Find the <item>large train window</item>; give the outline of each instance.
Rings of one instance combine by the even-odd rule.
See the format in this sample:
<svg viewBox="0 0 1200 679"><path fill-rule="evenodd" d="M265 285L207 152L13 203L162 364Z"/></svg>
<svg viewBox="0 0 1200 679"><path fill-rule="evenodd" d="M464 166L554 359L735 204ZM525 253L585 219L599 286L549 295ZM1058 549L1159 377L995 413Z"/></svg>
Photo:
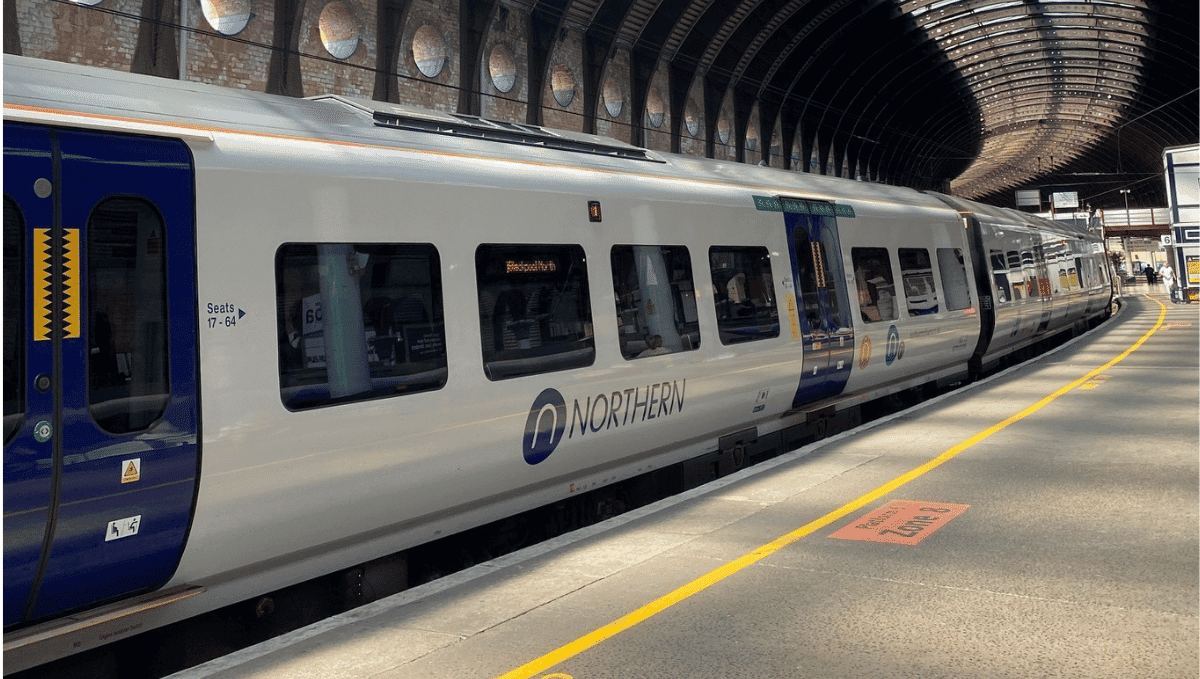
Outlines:
<svg viewBox="0 0 1200 679"><path fill-rule="evenodd" d="M720 341L726 345L777 337L779 333L779 319L768 250L763 247L712 247L709 251L713 290Z"/></svg>
<svg viewBox="0 0 1200 679"><path fill-rule="evenodd" d="M917 316L937 313L939 309L938 299L931 261L928 250L923 248L899 248L898 253L909 316Z"/></svg>
<svg viewBox="0 0 1200 679"><path fill-rule="evenodd" d="M169 400L167 276L166 264L167 248L162 217L148 201L135 198L113 198L101 202L90 215L87 227L88 317L89 356L88 361L89 409L98 426L111 433L135 432L149 428L163 412Z"/></svg>
<svg viewBox="0 0 1200 679"><path fill-rule="evenodd" d="M852 248L852 257L862 320L868 323L894 320L898 317L893 274L888 251L883 248Z"/></svg>
<svg viewBox="0 0 1200 679"><path fill-rule="evenodd" d="M972 305L965 263L962 251L957 248L938 248L936 252L941 276L941 280L948 310L960 310L968 308Z"/></svg>
<svg viewBox="0 0 1200 679"><path fill-rule="evenodd" d="M423 392L442 388L448 379L439 254L431 244L356 243L352 244L284 244L276 253L277 314L282 402L291 410Z"/></svg>
<svg viewBox="0 0 1200 679"><path fill-rule="evenodd" d="M492 381L589 366L594 362L595 352L586 263L583 248L578 245L540 245L482 244L475 250L483 365L488 378Z"/></svg>
<svg viewBox="0 0 1200 679"><path fill-rule="evenodd" d="M24 255L26 250L24 242L25 224L18 206L5 195L3 209L4 230L3 241L3 358L4 426L3 434L5 442L20 427L25 410L25 368L24 351L25 343L24 322L25 276Z"/></svg>
<svg viewBox="0 0 1200 679"><path fill-rule="evenodd" d="M611 256L619 338L622 355L627 359L698 349L700 342L695 289L689 253L683 246L647 246L617 245L612 248Z"/></svg>

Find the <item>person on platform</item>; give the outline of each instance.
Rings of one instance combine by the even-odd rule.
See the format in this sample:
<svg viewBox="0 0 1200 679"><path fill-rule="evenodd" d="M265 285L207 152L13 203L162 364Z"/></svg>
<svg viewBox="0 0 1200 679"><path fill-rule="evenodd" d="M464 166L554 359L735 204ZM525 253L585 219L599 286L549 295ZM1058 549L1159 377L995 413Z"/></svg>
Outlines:
<svg viewBox="0 0 1200 679"><path fill-rule="evenodd" d="M1162 280L1163 284L1168 290L1170 294L1171 303L1177 303L1176 294L1176 285L1175 276L1172 268L1168 262L1159 270L1159 274Z"/></svg>

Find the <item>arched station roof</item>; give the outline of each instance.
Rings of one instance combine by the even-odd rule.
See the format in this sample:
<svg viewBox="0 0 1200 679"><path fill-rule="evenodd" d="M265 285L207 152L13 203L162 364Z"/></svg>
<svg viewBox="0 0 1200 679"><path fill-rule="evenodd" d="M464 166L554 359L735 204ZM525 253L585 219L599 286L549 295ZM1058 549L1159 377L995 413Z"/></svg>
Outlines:
<svg viewBox="0 0 1200 679"><path fill-rule="evenodd" d="M616 136L637 145L863 179L941 191L1002 206L1015 204L1018 189L1039 189L1039 195L1074 190L1094 208L1165 206L1162 149L1200 142L1200 4L1195 0L432 0L144 0L5 0L4 51L289 94L350 94L486 117ZM499 80L486 81L496 41L505 42Z"/></svg>
<svg viewBox="0 0 1200 679"><path fill-rule="evenodd" d="M881 181L942 190L1000 205L1012 205L1017 188L1060 190L1087 187L1087 196L1112 191L1108 204L1120 204L1125 187L1131 206L1164 205L1161 149L1198 141L1198 6L1195 0L536 0L529 5L533 17L547 32L567 25L584 30L590 67L600 69L618 45L632 49L636 80L637 62L670 64L673 100L681 102L694 79L703 78L708 128L715 122L717 103L733 92L737 133L744 134L752 104L759 103L759 130L772 130L778 116L787 149L800 129L803 159L814 146L838 168L845 164Z"/></svg>

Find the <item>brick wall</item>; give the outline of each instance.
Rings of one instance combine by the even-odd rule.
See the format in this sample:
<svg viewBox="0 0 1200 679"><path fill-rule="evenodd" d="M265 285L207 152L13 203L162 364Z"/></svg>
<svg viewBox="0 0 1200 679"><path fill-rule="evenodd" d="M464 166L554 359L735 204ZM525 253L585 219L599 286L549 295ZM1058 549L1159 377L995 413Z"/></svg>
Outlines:
<svg viewBox="0 0 1200 679"><path fill-rule="evenodd" d="M655 150L667 152L671 151L670 136L672 111L670 102L667 69L666 65L660 62L650 80L647 98L647 110L641 113L642 120L645 132L645 147ZM661 124L655 125L656 117L653 113L661 113Z"/></svg>
<svg viewBox="0 0 1200 679"><path fill-rule="evenodd" d="M432 0L413 0L399 46L399 56L396 68L399 75L398 88L401 103L448 112L457 111L459 86L461 73L458 48L458 3ZM425 27L422 37L433 32L441 38L446 57L441 71L431 78L419 70L414 53L414 47L418 34Z"/></svg>
<svg viewBox="0 0 1200 679"><path fill-rule="evenodd" d="M736 160L736 133L734 129L734 117L732 97L732 92L727 92L721 105L720 112L717 117L717 129L714 135L714 158L731 161ZM725 136L724 141L721 136Z"/></svg>
<svg viewBox="0 0 1200 679"><path fill-rule="evenodd" d="M482 117L500 120L522 122L526 120L529 97L529 80L525 37L529 29L528 14L503 5L489 29L483 45L479 87ZM496 52L497 48L503 48L511 61L514 78L511 88L508 92L501 92L494 84L492 74L493 58L497 67L503 66L503 59Z"/></svg>
<svg viewBox="0 0 1200 679"><path fill-rule="evenodd" d="M769 163L770 167L781 169L783 168L782 128L781 121L777 115L770 143L770 158Z"/></svg>
<svg viewBox="0 0 1200 679"><path fill-rule="evenodd" d="M302 55L301 60L303 91L306 96L328 93L370 99L373 91L375 74L372 70L376 62L376 3L353 0L310 0L306 3L301 25L299 49ZM333 54L326 46L326 40L338 55ZM343 58L338 57L351 49L353 53Z"/></svg>
<svg viewBox="0 0 1200 679"><path fill-rule="evenodd" d="M705 154L706 136L703 101L703 89L701 79L696 79L690 88L682 115L683 119L680 129L680 150L682 154L702 156ZM694 137L689 130L689 126L695 130Z"/></svg>
<svg viewBox="0 0 1200 679"><path fill-rule="evenodd" d="M545 80L546 86L541 98L543 124L547 127L581 132L583 125L582 39L580 31L567 29L565 36L560 35L551 51ZM568 105L563 106L556 100L554 91L556 80L561 88L571 87L575 92Z"/></svg>
<svg viewBox="0 0 1200 679"><path fill-rule="evenodd" d="M245 4L253 16L241 31L231 36L226 36L218 32L203 14L199 0L188 0L188 21L197 30L188 34L186 52L187 80L260 91L266 87L274 27L274 2L270 0L246 0Z"/></svg>
<svg viewBox="0 0 1200 679"><path fill-rule="evenodd" d="M601 99L597 107L597 134L628 143L632 137L630 122L632 118L630 97L631 93L629 77L630 71L630 55L628 50L618 49L609 61L601 78L600 91ZM605 98L605 91L609 92L613 101L620 101L620 106L616 116L612 115L607 107L609 103Z"/></svg>
<svg viewBox="0 0 1200 679"><path fill-rule="evenodd" d="M551 50L542 92L530 93L526 46L530 23L527 6L508 0L501 0L483 36L478 81L461 83L458 2L439 0L412 0L398 39L397 64L383 66L395 71L400 103L450 112L457 110L462 85L480 92L481 113L486 118L524 122L531 101L542 107L543 125L553 128L582 131L584 110L582 34L578 26L561 32ZM378 53L376 35L378 0L305 0L297 29L303 95L309 96L326 93L369 99L373 94ZM213 20L206 19L200 0L185 0L190 30L184 36L187 80L260 91L265 91L275 32L275 0L205 0ZM15 0L22 51L29 56L130 71L134 56L144 0L101 0L103 12L70 3ZM596 133L629 143L634 120L644 126L646 147L669 152L672 115L682 117L680 149L684 154L704 155L706 136L702 80L692 83L682 111L672 111L666 64L659 64L650 81L651 99L662 122L655 128L646 110L632 111L629 46L619 44L600 79L596 115ZM723 144L714 129L716 158L735 159L732 99L727 92L718 119L729 131L729 141ZM427 49L418 34L442 46L442 69L432 77L420 72L414 52ZM499 92L491 74L492 56L499 47L507 50L513 84L509 92ZM250 13L249 21L231 36L217 32L213 22L228 29L228 19ZM564 106L554 98L554 82L574 91L570 102ZM758 149L747 151L746 162L757 163L761 156ZM607 108L610 99L621 104L615 116ZM782 167L782 155L772 156L772 166Z"/></svg>
<svg viewBox="0 0 1200 679"><path fill-rule="evenodd" d="M130 70L137 41L139 21L131 17L141 16L142 0L107 0L103 6L114 13L97 11L85 6L39 0L15 0L23 56L112 68L126 71Z"/></svg>

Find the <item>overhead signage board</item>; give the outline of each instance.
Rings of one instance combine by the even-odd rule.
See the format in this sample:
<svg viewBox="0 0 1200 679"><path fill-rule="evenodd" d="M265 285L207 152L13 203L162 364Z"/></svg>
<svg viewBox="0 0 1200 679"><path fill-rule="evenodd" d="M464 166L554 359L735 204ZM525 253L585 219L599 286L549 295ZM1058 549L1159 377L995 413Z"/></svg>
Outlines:
<svg viewBox="0 0 1200 679"><path fill-rule="evenodd" d="M1072 191L1070 192L1056 192L1052 194L1052 204L1055 209L1072 209L1077 208L1079 204L1077 192Z"/></svg>
<svg viewBox="0 0 1200 679"><path fill-rule="evenodd" d="M791 198L781 198L752 195L756 210L763 211L783 212L794 214L808 214L821 216L854 218L856 215L852 206L843 204L837 204L820 201L809 201Z"/></svg>
<svg viewBox="0 0 1200 679"><path fill-rule="evenodd" d="M1040 207L1040 191L1036 189L1028 190L1016 190L1016 203L1018 207Z"/></svg>

